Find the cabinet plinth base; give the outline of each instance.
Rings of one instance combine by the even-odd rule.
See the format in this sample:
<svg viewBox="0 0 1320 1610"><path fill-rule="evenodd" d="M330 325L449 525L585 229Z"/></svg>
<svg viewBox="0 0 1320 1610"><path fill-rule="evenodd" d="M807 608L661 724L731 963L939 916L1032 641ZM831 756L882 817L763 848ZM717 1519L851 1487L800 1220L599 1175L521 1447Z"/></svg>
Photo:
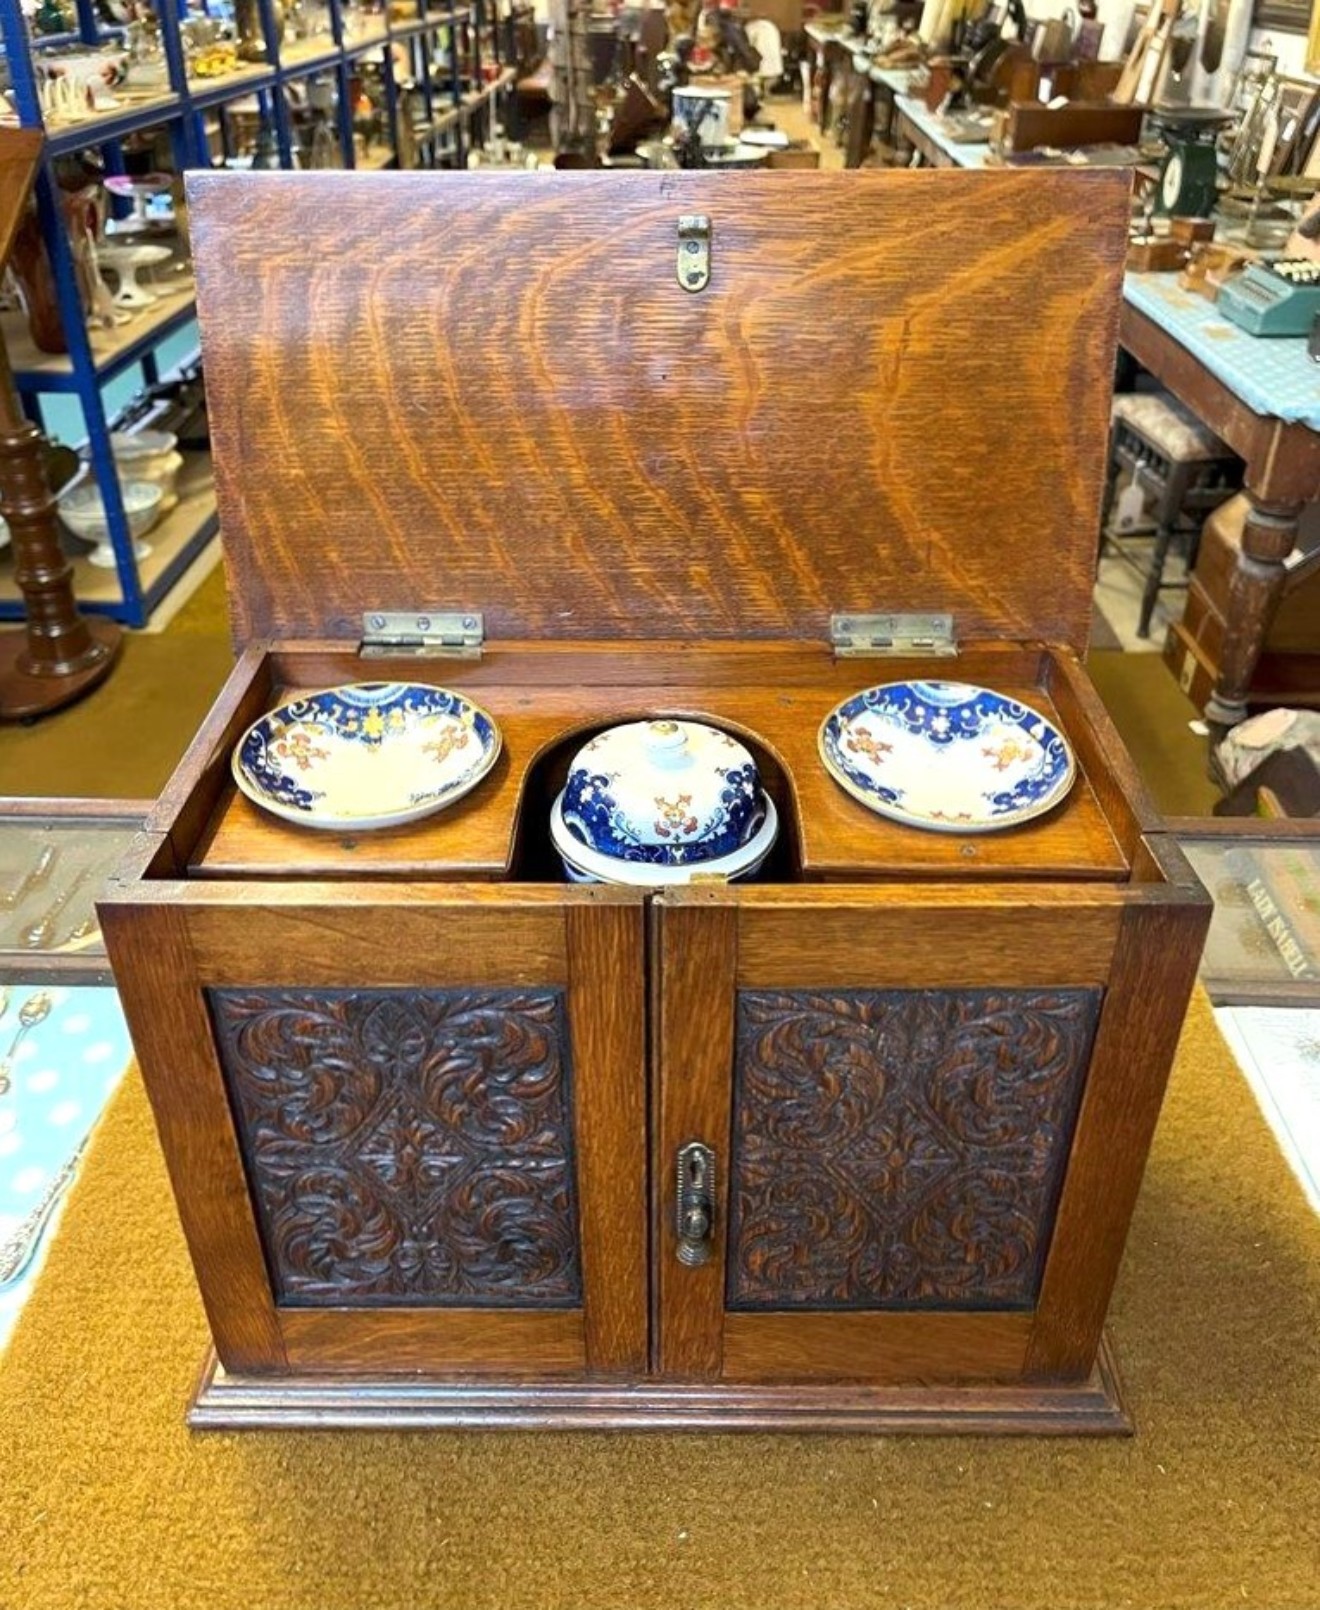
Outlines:
<svg viewBox="0 0 1320 1610"><path fill-rule="evenodd" d="M1132 1434L1110 1345L1106 1337L1089 1380L1074 1385L1014 1384L965 1386L741 1385L729 1383L680 1385L584 1383L575 1381L499 1384L401 1376L242 1376L229 1374L209 1352L187 1420L194 1429L457 1429L795 1431L876 1433L1114 1435Z"/></svg>

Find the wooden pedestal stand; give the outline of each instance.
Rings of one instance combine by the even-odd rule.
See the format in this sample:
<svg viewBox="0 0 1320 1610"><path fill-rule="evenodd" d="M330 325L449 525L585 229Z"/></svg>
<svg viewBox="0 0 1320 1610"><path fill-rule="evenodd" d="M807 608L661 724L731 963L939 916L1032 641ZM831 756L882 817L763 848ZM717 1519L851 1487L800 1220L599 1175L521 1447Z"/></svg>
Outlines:
<svg viewBox="0 0 1320 1610"><path fill-rule="evenodd" d="M47 481L41 433L23 415L12 385L5 344L0 339L0 509L11 530L17 581L26 605L26 628L0 636L0 720L32 719L65 706L87 693L109 674L121 644L121 631L112 621L88 621L77 612L71 582L71 568L61 551L54 521L55 501ZM6 262L32 184L42 139L35 131L0 131L0 263Z"/></svg>

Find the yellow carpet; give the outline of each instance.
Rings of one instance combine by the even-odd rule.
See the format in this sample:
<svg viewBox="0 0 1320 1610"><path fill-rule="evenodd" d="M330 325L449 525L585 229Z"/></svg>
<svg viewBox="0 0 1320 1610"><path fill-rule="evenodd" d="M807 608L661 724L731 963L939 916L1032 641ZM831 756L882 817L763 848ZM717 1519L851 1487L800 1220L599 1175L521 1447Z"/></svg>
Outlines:
<svg viewBox="0 0 1320 1610"><path fill-rule="evenodd" d="M1115 1304L1114 1327L1139 1433L1133 1441L508 1434L187 1434L181 1420L206 1335L143 1095L133 1077L104 1124L38 1290L0 1367L0 1604L8 1610L82 1606L153 1610L396 1610L529 1606L786 1607L894 1606L1036 1610L1261 1606L1314 1610L1320 1603L1320 1233L1199 998L1190 1017Z"/></svg>

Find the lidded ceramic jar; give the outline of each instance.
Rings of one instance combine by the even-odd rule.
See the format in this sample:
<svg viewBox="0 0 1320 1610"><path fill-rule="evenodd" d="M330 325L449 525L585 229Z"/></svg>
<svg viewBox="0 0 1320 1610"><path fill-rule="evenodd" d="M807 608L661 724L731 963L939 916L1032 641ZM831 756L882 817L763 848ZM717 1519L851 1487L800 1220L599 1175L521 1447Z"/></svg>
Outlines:
<svg viewBox="0 0 1320 1610"><path fill-rule="evenodd" d="M552 809L551 836L570 876L636 884L687 882L695 871L743 877L759 866L773 845L778 825L772 801L763 791L756 762L746 747L731 735L704 723L671 719L627 723L596 735L574 756L565 787Z"/></svg>

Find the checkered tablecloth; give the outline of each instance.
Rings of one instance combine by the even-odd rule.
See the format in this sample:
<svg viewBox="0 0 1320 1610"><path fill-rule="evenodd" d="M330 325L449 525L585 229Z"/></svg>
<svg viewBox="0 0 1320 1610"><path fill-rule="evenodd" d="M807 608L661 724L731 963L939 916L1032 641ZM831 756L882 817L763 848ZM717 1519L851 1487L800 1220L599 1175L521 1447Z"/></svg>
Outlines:
<svg viewBox="0 0 1320 1610"><path fill-rule="evenodd" d="M1124 299L1178 341L1239 398L1257 413L1320 428L1320 365L1308 358L1305 337L1259 337L1250 335L1224 318L1213 304L1178 287L1176 274L1128 273L1124 286Z"/></svg>
<svg viewBox="0 0 1320 1610"><path fill-rule="evenodd" d="M0 1349L34 1284L52 1228L87 1138L109 1097L118 1086L132 1053L126 1025L114 988L97 986L39 986L8 977L0 979L0 1188ZM36 1007L38 1019L29 1030L22 1030L24 1007Z"/></svg>

